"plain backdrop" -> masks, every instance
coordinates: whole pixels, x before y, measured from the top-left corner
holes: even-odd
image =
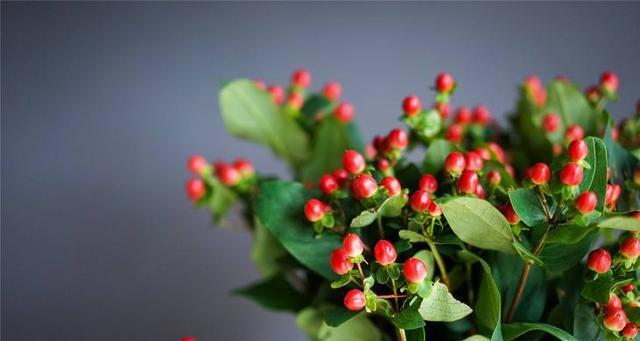
[[[260,278],[250,259],[251,238],[244,232],[211,227],[208,213],[192,209],[182,190],[188,176],[184,161],[190,153],[201,153],[212,159],[251,158],[260,171],[287,177],[287,170],[267,149],[231,138],[222,125],[217,104],[217,91],[221,83],[239,77],[259,77],[271,83],[286,83],[293,68],[304,66],[313,72],[315,88],[332,79],[343,83],[345,98],[355,104],[358,121],[367,138],[399,126],[400,103],[405,94],[416,93],[428,102],[432,80],[439,71],[449,70],[460,83],[453,104],[486,104],[501,121],[514,105],[517,84],[529,73],[537,73],[546,81],[561,73],[584,85],[595,82],[602,70],[615,70],[621,78],[620,101],[609,106],[617,118],[630,115],[640,94],[640,3],[81,3],[2,3],[2,116],[1,120],[2,146],[2,340],[177,340],[188,333],[202,340],[302,340],[292,315],[271,313],[239,297],[229,295],[230,290]]]

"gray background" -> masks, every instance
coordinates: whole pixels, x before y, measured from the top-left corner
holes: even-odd
[[[194,211],[183,195],[183,185],[188,176],[183,164],[187,155],[196,152],[215,158],[250,157],[262,171],[286,176],[286,168],[264,149],[233,139],[222,126],[217,107],[217,87],[224,81],[239,77],[257,77],[284,84],[293,68],[303,66],[312,70],[316,87],[333,78],[343,82],[345,96],[357,107],[357,120],[368,138],[398,125],[399,105],[404,95],[417,91],[426,101],[428,87],[437,71],[450,70],[461,85],[453,103],[489,105],[495,115],[502,116],[513,107],[516,85],[528,73],[539,73],[546,81],[561,72],[584,85],[595,81],[603,69],[614,69],[621,77],[621,101],[610,106],[618,118],[630,114],[640,94],[640,7],[638,3],[583,4],[515,3],[190,3],[54,3],[38,4],[2,2],[2,337],[6,340],[173,340],[190,333],[203,340],[244,339],[277,340],[302,338],[291,315],[269,313],[247,301],[228,295],[229,290],[259,278],[249,256],[251,238],[243,232],[211,228],[208,213]]]

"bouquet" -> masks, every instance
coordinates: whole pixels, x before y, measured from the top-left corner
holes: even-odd
[[[509,130],[501,127],[485,106],[459,107],[452,113],[451,101],[458,84],[449,73],[438,74],[433,85],[433,105],[426,105],[414,94],[402,100],[400,119],[405,128],[395,128],[365,145],[354,122],[354,106],[340,100],[341,86],[336,82],[327,83],[318,93],[310,91],[311,74],[303,69],[295,71],[287,89],[257,80],[236,79],[223,86],[218,97],[224,123],[232,135],[266,146],[289,166],[294,180],[282,180],[257,172],[252,163],[245,159],[210,162],[198,154],[188,159],[188,168],[195,176],[186,182],[186,194],[195,205],[210,210],[215,223],[220,222],[234,205],[238,205],[254,238],[251,254],[263,280],[234,291],[268,309],[296,313],[298,325],[311,340],[451,340],[636,340],[640,318],[640,261],[640,215],[639,208],[640,178],[640,102],[634,115],[615,126],[605,104],[617,99],[618,76],[610,71],[602,74],[598,84],[583,90],[564,76],[544,84],[537,76],[529,76],[522,82]]]

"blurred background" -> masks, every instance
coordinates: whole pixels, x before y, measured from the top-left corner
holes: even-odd
[[[6,340],[175,340],[190,334],[202,341],[231,339],[294,340],[303,338],[292,315],[270,313],[228,292],[260,277],[250,260],[251,237],[243,232],[211,227],[208,213],[194,210],[182,191],[188,175],[184,162],[190,153],[200,153],[211,159],[249,157],[260,171],[287,177],[287,169],[266,149],[233,139],[224,129],[218,110],[217,91],[222,82],[240,77],[262,78],[269,83],[287,84],[292,69],[305,66],[313,73],[315,89],[332,79],[342,82],[345,98],[356,106],[356,119],[367,139],[398,126],[401,99],[414,92],[426,102],[433,95],[428,89],[438,71],[450,71],[460,84],[452,104],[486,104],[501,121],[514,105],[517,85],[527,74],[536,73],[546,81],[561,73],[584,86],[596,82],[602,70],[611,69],[621,77],[620,101],[609,106],[617,119],[631,114],[640,95],[640,3],[217,3],[116,3],[76,2],[18,3],[2,1],[1,77],[2,225],[1,245],[2,281],[2,338]]]

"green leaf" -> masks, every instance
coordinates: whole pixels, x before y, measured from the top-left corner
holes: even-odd
[[[389,198],[384,201],[378,209],[380,215],[384,217],[397,217],[401,215],[402,209],[405,205],[406,201],[403,195],[397,195]]]
[[[280,265],[278,261],[288,255],[286,250],[282,246],[260,222],[257,218],[254,218],[254,222],[255,236],[251,253],[251,258],[263,277],[269,277],[280,271]]]
[[[306,116],[310,118],[315,118],[318,113],[327,114],[330,112],[333,102],[329,100],[323,95],[312,95],[306,99],[302,108],[301,107],[301,112]]]
[[[544,264],[544,268],[550,272],[559,274],[564,271],[579,263],[582,258],[591,250],[591,246],[598,235],[597,231],[592,229],[578,242],[573,244],[551,243],[547,243],[538,256]],[[575,239],[579,238],[578,234]]]
[[[207,181],[211,184],[212,188],[211,196],[208,200],[208,206],[211,211],[213,215],[214,223],[219,223],[221,220],[227,213],[233,204],[237,201],[237,197],[233,191],[227,187],[222,184],[217,178],[212,177]]]
[[[403,239],[407,240],[411,243],[427,243],[428,239],[422,235],[416,232],[409,230],[400,230],[399,233],[399,237]]]
[[[270,231],[273,235],[293,257],[312,270],[328,279],[333,279],[337,277],[331,270],[328,260],[332,251],[340,247],[341,239],[339,235],[327,233],[318,238],[315,237],[311,224],[304,218],[303,209],[305,202],[312,197],[312,192],[299,183],[284,181],[269,181],[261,184],[255,204],[255,211],[259,220],[266,229]]]
[[[429,145],[425,153],[423,165],[424,171],[425,173],[436,174],[441,170],[444,164],[444,161],[450,152],[456,150],[455,146],[447,140],[441,139],[434,139]]]
[[[408,330],[405,331],[406,337],[406,341],[425,341],[425,333],[424,328],[420,328],[416,329]]]
[[[392,322],[399,328],[407,330],[421,328],[425,325],[424,321],[422,317],[416,308],[408,307],[403,309],[393,317]]]
[[[602,329],[597,322],[597,317],[594,311],[592,303],[582,300],[575,306],[573,325],[573,333],[576,339],[583,341],[597,341],[604,340],[605,336]]]
[[[542,323],[531,323],[522,322],[518,323],[503,324],[502,327],[503,332],[504,340],[507,341],[513,340],[531,331],[542,331],[551,335],[555,336],[557,339],[565,341],[579,341],[577,339],[565,331],[561,329],[551,325]]]
[[[442,204],[441,207],[448,222],[455,234],[461,239],[469,244],[480,248],[494,250],[506,253],[515,253],[511,244],[512,240],[512,235],[511,228],[505,217],[494,207],[487,201],[480,199],[468,197],[457,197]]]
[[[233,293],[250,299],[267,309],[281,311],[298,311],[310,303],[309,298],[303,295],[288,282],[283,275],[277,275],[246,287],[234,290]]]
[[[555,80],[550,83],[547,92],[547,105],[544,112],[553,112],[561,116],[566,128],[572,124],[579,124],[585,131],[587,135],[592,135],[596,133],[596,120],[597,116],[590,104],[587,101],[581,90],[573,84]]]
[[[419,312],[423,319],[429,321],[433,321],[452,322],[463,318],[471,313],[472,309],[465,304],[455,299],[448,291],[446,285],[438,282],[434,282],[429,294],[422,302],[419,308]]]
[[[330,285],[332,289],[337,289],[343,287],[347,285],[351,282],[351,277],[347,275],[348,276],[342,276],[338,279],[332,282],[331,283]]]
[[[584,139],[589,148],[589,152],[584,160],[592,166],[589,168],[585,168],[584,171],[583,180],[579,187],[581,191],[589,190],[595,192],[598,198],[598,203],[596,207],[598,211],[603,211],[606,187],[607,183],[607,150],[605,144],[600,138],[589,136]]]
[[[512,245],[513,245],[516,252],[520,257],[522,259],[526,262],[538,265],[538,266],[543,265],[543,262],[535,255],[525,246],[521,243],[517,241],[514,241]]]
[[[485,336],[481,335],[473,335],[461,340],[464,341],[490,341],[490,339]]]
[[[591,227],[580,226],[571,224],[562,224],[557,226],[552,230],[550,231],[546,240],[546,244],[575,244],[583,240],[585,236],[594,231],[595,228]]]
[[[297,316],[297,323],[300,329],[304,331],[311,340],[318,341],[382,341],[382,333],[366,316],[361,314],[343,323],[337,327],[332,327],[323,322],[322,313],[313,307],[309,307],[301,311]]]
[[[619,216],[615,216],[606,219],[600,222],[597,226],[601,228],[607,228],[624,230],[631,231],[640,231],[640,220],[631,217]]]
[[[612,127],[612,122],[610,117],[609,122],[605,130],[605,135],[604,140],[607,150],[608,164],[611,171],[611,181],[622,186],[623,192],[617,205],[617,209],[624,211],[637,206],[634,198],[631,202],[627,202],[628,192],[623,184],[626,179],[633,179],[634,170],[640,165],[640,160],[613,140],[611,131]]]
[[[436,266],[434,257],[432,252],[428,250],[421,250],[414,254],[413,257],[418,259],[422,261],[427,267],[427,273],[425,279],[428,280],[432,280],[434,275]]]
[[[221,89],[219,96],[219,100],[222,117],[226,127],[234,136],[268,146],[278,155],[282,157],[294,165],[299,166],[305,161],[309,153],[309,142],[306,134],[291,117],[282,114],[268,93],[259,89],[253,81],[242,79],[230,82]]]
[[[538,192],[533,189],[519,188],[520,189],[510,190],[508,194],[510,201],[514,210],[520,218],[527,226],[532,227],[547,221],[547,218]],[[551,205],[550,212],[554,212],[554,205]],[[548,203],[551,202],[552,198],[549,198]]]
[[[342,157],[346,149],[357,149],[358,142],[352,139],[352,135],[348,130],[348,126],[354,124],[350,123],[347,125],[339,121],[334,116],[327,116],[319,125],[316,131],[313,141],[313,150],[309,159],[305,164],[302,173],[302,177],[303,181],[314,183],[324,174],[331,173],[342,166]]]
[[[376,220],[378,216],[378,212],[374,209],[369,209],[363,211],[351,221],[350,226],[350,227],[355,228],[364,227],[369,225],[375,221],[377,221]]]
[[[605,304],[609,301],[611,292],[615,288],[631,283],[634,278],[614,278],[610,275],[604,274],[600,274],[598,278],[585,284],[581,293],[582,297],[598,303]]]
[[[356,312],[348,310],[343,307],[337,307],[329,307],[324,310],[324,321],[328,326],[335,327],[339,326],[345,322],[358,315],[361,312]]]

